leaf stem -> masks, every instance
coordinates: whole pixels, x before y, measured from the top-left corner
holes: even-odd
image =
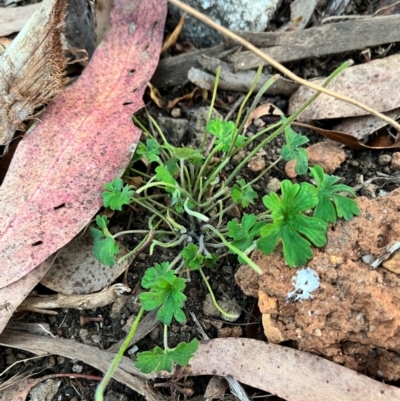
[[[224,238],[222,234],[211,225],[207,224],[202,226],[202,230],[208,229],[214,232],[220,239],[224,244],[227,247],[234,253],[244,260],[249,266],[259,274],[261,275],[262,273],[261,269],[244,253],[240,250],[234,246]]]
[[[97,388],[95,394],[95,401],[104,401],[104,393],[105,389],[112,377],[116,369],[126,350],[129,346],[132,339],[137,329],[139,323],[143,315],[144,311],[143,306],[139,312],[134,321],[127,336],[119,349],[112,362],[108,370],[100,383]]]
[[[216,299],[212,289],[202,269],[200,268],[198,269],[209,292],[213,303],[217,310],[223,315],[228,318],[237,318],[237,316],[236,315],[232,315],[223,310],[218,303]]]

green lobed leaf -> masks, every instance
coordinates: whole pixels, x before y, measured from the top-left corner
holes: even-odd
[[[257,217],[252,214],[243,214],[240,225],[235,219],[227,223],[228,232],[227,235],[233,239],[232,245],[242,251],[245,251],[254,244],[255,237],[259,236],[261,227],[265,224],[261,222],[257,223]],[[239,262],[244,264],[244,261],[239,256]]]
[[[110,209],[115,210],[121,211],[123,205],[127,205],[131,202],[131,198],[134,194],[134,190],[132,190],[133,186],[127,185],[123,186],[123,182],[122,179],[118,178],[104,185],[105,192],[102,193],[104,207],[110,207]]]
[[[269,255],[275,248],[280,240],[282,241],[283,253],[286,261],[291,267],[304,265],[308,259],[312,257],[311,243],[317,246],[323,246],[326,242],[326,236],[327,224],[324,220],[314,217],[310,217],[305,214],[307,212],[318,204],[318,198],[314,192],[310,190],[308,185],[304,184],[293,184],[288,180],[282,181],[282,197],[280,198],[276,193],[272,193],[263,197],[263,203],[271,212],[273,222],[262,227],[260,231],[261,238],[257,242],[257,248]]]
[[[149,162],[156,162],[161,164],[162,162],[160,156],[159,158],[161,151],[160,153],[161,146],[154,139],[150,138],[148,138],[145,145],[143,142],[140,142],[137,150],[136,151],[137,154],[145,156]]]
[[[319,202],[314,212],[314,216],[323,220],[329,223],[334,223],[338,217],[349,220],[356,216],[360,215],[360,211],[355,200],[340,194],[341,193],[346,193],[355,198],[355,194],[352,188],[343,184],[336,184],[340,179],[339,177],[325,174],[321,166],[317,165],[310,168],[310,175],[315,179],[316,185],[307,184],[310,191],[314,192],[317,197]]]
[[[191,269],[194,270],[199,269],[204,263],[204,256],[199,253],[199,248],[194,244],[192,243],[188,245],[183,249],[182,248],[181,254],[183,258],[185,261],[185,265]]]
[[[103,234],[103,232],[93,227],[90,227],[90,231],[94,239],[94,250],[93,250],[95,258],[103,264],[112,267],[115,262],[115,256],[119,251],[119,246],[112,237],[108,237]]]
[[[307,173],[308,161],[308,155],[305,149],[301,148],[302,145],[309,142],[308,138],[293,131],[290,125],[285,128],[285,134],[286,144],[282,147],[281,152],[281,156],[285,161],[296,160],[295,170],[297,174],[301,175]],[[282,122],[283,124],[287,122],[286,118],[282,116]]]
[[[176,348],[164,350],[157,346],[151,351],[142,352],[137,354],[137,360],[135,364],[140,371],[147,374],[154,372],[159,372],[163,370],[170,372],[172,371],[172,365],[174,361],[181,366],[187,366],[190,360],[198,348],[199,343],[197,339],[193,339],[190,343],[179,343]]]
[[[141,284],[143,288],[148,289],[155,285],[158,278],[163,277],[169,281],[173,281],[175,275],[173,271],[169,270],[169,262],[163,262],[160,264],[156,263],[153,267],[146,269]]]
[[[163,323],[169,325],[174,317],[179,323],[183,323],[186,319],[182,309],[186,297],[183,293],[186,285],[184,279],[176,277],[175,273],[172,271],[165,272],[165,265],[158,265],[160,268],[150,268],[144,283],[151,290],[148,292],[144,292],[140,294],[140,301],[144,309],[147,311],[153,310],[160,307],[157,314],[157,319]]]
[[[207,131],[211,134],[216,137],[215,146],[218,146],[223,152],[227,152],[231,148],[233,139],[236,133],[236,129],[235,124],[231,121],[222,121],[219,119],[214,119],[216,120],[211,120],[207,126]],[[245,137],[241,135],[238,135],[235,142],[235,146],[239,147],[243,145]]]
[[[237,183],[232,187],[231,191],[231,195],[232,199],[236,204],[240,204],[244,207],[246,207],[250,205],[250,204],[254,204],[254,201],[257,197],[258,196],[256,192],[252,189],[250,185],[246,186],[246,183],[244,179],[241,179],[237,181]]]

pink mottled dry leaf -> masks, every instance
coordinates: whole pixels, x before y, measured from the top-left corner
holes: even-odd
[[[143,106],[142,97],[145,87],[156,67],[161,46],[167,3],[163,0],[116,0],[111,15],[111,28],[104,41],[96,51],[89,65],[76,83],[56,98],[41,117],[42,123],[19,144],[0,192],[0,253],[1,257],[0,278],[0,288],[15,282],[72,239],[90,220],[102,204],[101,195],[104,184],[122,173],[129,161],[133,147],[139,141],[140,131],[132,125],[131,115]]]
[[[51,267],[57,254],[55,253],[48,258],[43,262],[38,267],[11,284],[0,289],[0,333],[3,331],[14,312],[17,308],[29,294],[32,290],[43,277]]]
[[[400,399],[400,389],[371,379],[347,368],[311,354],[275,344],[268,344],[262,341],[240,338],[219,338],[201,344],[198,350],[190,361],[190,366],[183,371],[183,375],[212,375],[225,376],[230,375],[242,383],[275,394],[288,401],[383,401]]]

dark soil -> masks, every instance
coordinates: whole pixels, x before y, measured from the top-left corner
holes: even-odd
[[[240,327],[243,331],[242,335],[265,340],[254,298],[244,296],[234,280],[233,275],[239,266],[235,257],[227,255],[216,268],[206,270],[217,299],[235,299],[242,311],[240,319],[233,323],[224,322],[220,318],[206,316],[203,307],[207,292],[199,274],[195,272],[191,274],[191,280],[187,285],[185,311],[187,322],[182,326],[173,323],[168,340],[171,347],[182,341],[187,341],[200,336],[189,312],[194,313],[198,320],[203,323],[208,337],[213,338],[218,337],[218,329],[222,327]],[[127,334],[122,329],[128,319],[137,312],[137,307],[130,302],[126,302],[117,315],[112,317],[112,306],[81,312],[71,309],[59,310],[57,316],[34,313],[27,313],[15,316],[18,321],[48,323],[53,335],[82,342],[82,329],[87,330],[87,337],[101,349],[105,350]],[[79,354],[74,361],[58,356],[49,356],[28,361],[23,360],[32,356],[26,352],[2,347],[0,351],[0,372],[18,361],[23,361],[11,367],[0,379],[5,380],[15,375],[22,370],[29,370],[41,377],[46,374],[80,372],[101,377],[102,373],[79,361]],[[384,154],[391,156],[395,150],[361,151],[346,149],[346,160],[334,174],[341,177],[343,183],[354,187],[371,178],[377,177],[378,173],[394,174],[387,165],[383,166],[379,164],[379,156]],[[57,394],[53,397],[52,401],[73,400],[93,400],[97,382],[89,380],[64,378]],[[312,75],[325,76],[335,69],[340,63],[349,58],[360,59],[358,53],[316,60],[310,60],[290,66],[292,70],[308,78]],[[129,268],[128,281],[130,288],[136,288],[145,270],[156,263],[173,259],[174,253],[156,251],[153,257],[144,252]],[[108,388],[108,400],[138,400],[142,397],[114,380]],[[284,164],[282,161],[253,188],[259,193],[258,201],[267,193],[266,188],[271,178],[285,179]],[[125,211],[115,215],[110,222],[124,231],[135,225],[145,228],[145,216],[139,215],[128,228],[129,212]],[[209,378],[205,377],[184,379],[178,384],[185,388],[185,380],[192,391],[189,398],[203,396]],[[235,93],[218,93],[217,109],[224,117],[230,109],[239,95]],[[148,350],[162,343],[162,331],[158,326],[153,332],[137,344],[139,350]],[[283,144],[283,137],[278,137],[265,148],[266,153],[265,158],[267,166],[278,158]],[[376,187],[361,187],[358,193],[371,197],[377,196],[380,189],[391,191],[400,185],[378,181]],[[187,118],[190,113],[196,113],[196,109],[206,104],[200,99],[195,99],[179,105],[182,118]],[[284,1],[273,24],[276,28],[287,19],[289,2]],[[160,392],[174,399],[185,399],[183,392],[177,391],[176,387],[159,387]],[[377,1],[358,1],[358,14],[373,12]],[[78,322],[81,315],[105,318],[102,323],[90,323],[83,328]],[[287,98],[262,98],[262,103],[271,102],[285,109]],[[153,104],[149,103],[149,111],[156,119],[161,114],[169,116],[169,112],[161,111]],[[171,98],[180,95],[182,91],[190,91],[190,87],[172,90],[164,95]],[[131,249],[136,245],[138,240],[134,238],[124,237],[125,245]],[[242,173],[243,178],[250,181],[258,174],[246,169]],[[313,133],[307,133],[311,144],[325,140]],[[39,285],[36,289],[37,293],[48,294],[49,290]],[[252,212],[261,211],[265,209],[260,202],[254,206]],[[247,389],[250,396],[260,395],[257,390]],[[250,132],[255,131],[256,127],[250,127]],[[273,396],[267,400],[279,400]],[[227,166],[228,171],[234,166]]]

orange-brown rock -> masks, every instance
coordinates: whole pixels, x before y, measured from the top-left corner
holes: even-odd
[[[317,164],[321,166],[326,174],[332,174],[345,160],[345,154],[344,150],[334,143],[329,141],[320,142],[310,146],[306,149],[308,155],[309,161],[309,165],[313,166]],[[295,167],[296,161],[291,159],[285,166],[285,171],[286,175],[290,178],[295,178],[297,175],[295,171]]]
[[[282,258],[281,249],[277,249],[272,255],[266,256],[258,252],[253,255],[253,260],[259,265],[264,273],[260,276],[247,266],[242,266],[235,275],[236,281],[246,294],[260,297],[260,310],[267,315],[264,320],[266,336],[270,332],[272,343],[289,340],[296,341],[299,349],[321,355],[331,360],[363,373],[367,372],[375,377],[390,380],[400,380],[400,275],[388,270],[381,266],[374,270],[361,259],[366,255],[376,258],[386,254],[386,247],[400,240],[400,188],[386,196],[372,200],[362,197],[357,200],[363,214],[349,222],[340,221],[329,228],[327,245],[323,248],[314,250],[314,258],[306,265],[318,273],[320,281],[320,287],[312,292],[313,298],[289,302],[286,295],[293,290],[292,278],[298,269],[289,269]]]

